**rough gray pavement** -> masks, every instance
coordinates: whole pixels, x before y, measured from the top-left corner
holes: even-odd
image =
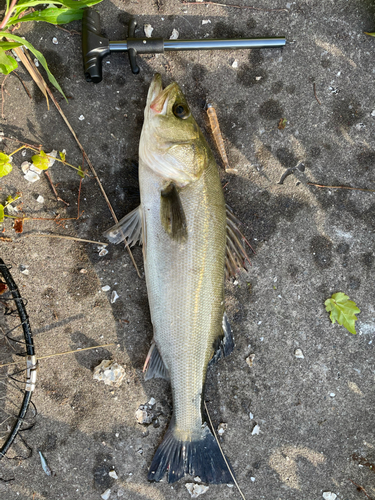
[[[203,107],[206,98],[216,106],[231,165],[239,170],[237,175],[222,175],[227,201],[243,224],[243,230],[255,250],[249,273],[227,283],[227,309],[237,343],[233,354],[209,370],[205,398],[215,427],[224,422],[229,426],[220,440],[246,499],[317,500],[330,491],[343,500],[375,498],[374,336],[375,332],[374,256],[375,204],[373,192],[313,187],[307,183],[375,189],[375,116],[374,62],[375,40],[362,33],[374,29],[374,2],[357,0],[344,1],[310,0],[292,2],[261,0],[253,5],[260,10],[186,4],[171,0],[105,1],[98,6],[104,31],[111,40],[124,38],[131,14],[138,18],[140,36],[145,22],[154,26],[153,36],[168,38],[176,27],[180,38],[286,36],[289,42],[284,49],[225,52],[187,52],[139,57],[140,75],[132,76],[126,55],[112,55],[104,64],[104,81],[96,86],[84,82],[79,36],[40,22],[19,29],[43,53],[69,99],[67,104],[55,94],[96,169],[119,218],[137,205],[134,170],[147,90],[154,72],[161,72],[165,85],[175,79],[183,88],[196,118],[214,147]],[[171,393],[166,381],[143,381],[142,368],[152,337],[145,282],[138,278],[124,246],[108,247],[108,254],[100,257],[97,245],[37,237],[36,233],[52,233],[103,241],[102,233],[114,223],[94,177],[83,180],[80,204],[83,215],[76,221],[79,177],[69,168],[57,163],[49,171],[59,193],[70,205],[57,202],[45,177],[32,185],[24,179],[19,165],[32,154],[15,154],[13,172],[1,180],[1,201],[21,190],[24,213],[31,217],[68,218],[59,224],[48,220],[28,220],[21,235],[14,234],[11,220],[5,220],[3,235],[13,242],[0,241],[0,256],[13,266],[13,275],[26,299],[38,356],[113,342],[114,346],[40,361],[37,387],[33,399],[38,411],[33,429],[23,434],[34,455],[25,461],[0,461],[0,478],[14,478],[14,482],[0,483],[1,500],[97,500],[110,487],[110,499],[155,500],[190,499],[184,479],[173,485],[147,482],[147,470],[171,417]],[[52,103],[49,108],[25,71],[18,72],[32,92],[31,101],[14,75],[6,80],[1,128],[5,136],[44,146],[45,151],[66,149],[69,163],[81,165],[82,155]],[[331,323],[323,302],[338,290],[347,294],[360,308],[356,336]],[[125,382],[116,390],[92,379],[93,369],[104,359],[113,359],[126,368]],[[142,426],[136,422],[135,411],[154,397],[157,425]],[[237,488],[211,484],[203,499],[240,499]],[[41,449],[55,475],[49,478],[43,471],[37,451]],[[1,146],[9,153],[18,145],[6,139]],[[134,248],[134,258],[142,271],[141,248]],[[279,185],[279,180],[288,167],[294,171]],[[120,297],[113,305],[109,300],[114,289]],[[255,355],[251,369],[245,361],[250,353]],[[296,358],[295,349],[302,349],[305,358]],[[20,265],[27,266],[30,275],[20,273]],[[39,194],[45,197],[44,205],[35,202]],[[284,129],[278,127],[281,119],[288,120]],[[80,31],[79,22],[67,26]],[[114,468],[119,479],[107,475]],[[293,169],[303,161],[305,170]],[[109,293],[100,289],[109,284]]]

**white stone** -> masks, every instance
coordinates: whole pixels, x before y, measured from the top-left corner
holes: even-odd
[[[222,436],[227,429],[227,423],[220,423],[218,427],[218,431],[217,431],[220,436]]]
[[[256,424],[252,431],[252,435],[259,435],[261,431],[260,430],[260,426],[257,424]]]
[[[209,487],[204,485],[192,483],[186,483],[185,486],[190,494],[191,496],[191,498],[196,498],[201,495],[205,493],[209,488]]]
[[[99,254],[100,258],[102,256],[104,256],[108,254],[108,250],[104,247],[100,247]]]
[[[252,368],[254,359],[255,359],[255,354],[250,354],[245,360],[247,364],[250,368]]]
[[[150,424],[152,421],[154,417],[154,414],[146,409],[142,408],[139,408],[136,412],[135,414],[137,422],[140,424]]]
[[[104,291],[105,292],[110,290],[110,286],[108,285],[106,285],[101,288],[103,292]]]
[[[149,38],[152,36],[152,31],[153,33],[154,29],[151,25],[152,24],[146,24],[143,26],[144,32],[146,37]]]
[[[375,117],[375,111],[374,109],[371,113],[371,116]]]
[[[116,302],[116,301],[119,297],[119,296],[116,291],[112,291],[112,292],[111,296],[110,301],[112,304]]]
[[[237,68],[238,66],[238,61],[236,60],[234,60],[232,64],[233,69],[234,68]]]
[[[337,496],[335,493],[331,492],[326,491],[328,492],[323,492],[323,493],[322,497],[323,495],[324,500],[334,500],[338,497]]]
[[[36,173],[30,170],[29,171],[28,170],[24,176],[24,178],[28,181],[32,183],[37,181],[40,180],[40,176]]]
[[[151,397],[147,404],[150,406],[151,406],[155,405],[156,401],[155,398]]]
[[[58,41],[56,37],[53,37],[52,42],[53,44],[57,45],[58,43]]]
[[[335,397],[335,393],[331,392],[333,393],[330,393],[330,397],[333,398]]]
[[[44,197],[41,195],[40,194],[36,200],[38,203],[43,204],[44,202]]]
[[[202,25],[205,25],[211,23],[211,20],[207,19],[208,20],[202,20]]]
[[[107,489],[101,496],[102,499],[104,500],[108,500],[110,496],[111,492],[111,489]]]
[[[80,115],[79,118],[80,121],[83,121],[85,119],[84,115]]]
[[[24,174],[25,174],[29,171],[32,164],[30,162],[26,161],[21,164],[21,168]]]
[[[175,40],[178,39],[179,35],[179,31],[178,30],[174,28],[170,37],[171,40]]]
[[[300,359],[304,359],[304,355],[301,349],[297,348],[294,353],[295,357]]]
[[[125,369],[120,365],[111,360],[104,360],[94,369],[93,378],[94,380],[103,381],[107,385],[115,387],[119,387],[122,383],[125,376]]]
[[[111,470],[109,473],[109,476],[114,479],[118,479],[118,476],[115,470]]]

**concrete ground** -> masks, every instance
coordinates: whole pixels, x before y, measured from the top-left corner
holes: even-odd
[[[147,89],[154,73],[161,72],[165,85],[175,79],[183,88],[197,120],[212,145],[222,173],[221,162],[212,141],[203,106],[207,98],[216,106],[231,165],[239,170],[237,175],[222,175],[226,200],[243,224],[242,229],[256,251],[249,272],[227,283],[227,309],[237,343],[233,354],[209,370],[205,398],[215,429],[221,422],[229,425],[220,440],[246,499],[317,500],[324,497],[348,500],[375,498],[374,375],[375,298],[374,287],[375,200],[373,192],[313,187],[307,183],[375,189],[375,116],[374,62],[375,40],[362,32],[374,30],[374,3],[368,0],[333,1],[307,0],[293,2],[258,0],[252,9],[186,4],[172,0],[104,1],[99,6],[104,34],[114,41],[125,37],[128,18],[135,15],[141,28],[147,22],[154,27],[153,36],[168,38],[175,27],[180,38],[286,36],[289,42],[284,49],[175,53],[139,57],[140,75],[132,76],[126,55],[115,54],[104,62],[103,80],[98,86],[84,82],[79,36],[40,22],[19,29],[44,55],[70,101],[55,95],[89,156],[119,218],[137,205],[135,167]],[[60,195],[70,206],[57,201],[46,178],[32,184],[24,180],[20,164],[32,154],[15,154],[13,173],[1,179],[0,203],[20,190],[25,216],[68,219],[58,222],[40,219],[25,221],[23,234],[16,235],[8,218],[2,235],[12,241],[0,241],[1,257],[13,266],[13,276],[26,299],[38,357],[106,343],[114,345],[92,351],[41,360],[33,401],[38,411],[33,429],[22,434],[34,454],[24,461],[1,460],[0,477],[15,480],[0,484],[1,500],[96,500],[109,488],[111,499],[162,500],[191,498],[184,484],[194,480],[188,477],[173,485],[147,482],[147,471],[172,415],[171,394],[167,381],[143,381],[142,368],[152,337],[145,282],[138,277],[124,246],[108,246],[109,253],[100,257],[98,245],[36,236],[49,233],[103,241],[102,233],[114,223],[94,177],[83,179],[80,201],[81,217],[75,221],[80,177],[71,169],[57,162],[49,171]],[[42,146],[45,151],[66,149],[68,162],[79,166],[83,157],[52,102],[48,111],[45,100],[22,67],[18,72],[31,91],[32,100],[14,75],[5,81],[3,135]],[[329,320],[323,301],[339,290],[347,294],[360,307],[356,336]],[[93,380],[93,368],[104,359],[113,359],[125,367],[126,377],[118,390]],[[136,423],[135,411],[154,397],[157,421],[147,427]],[[210,485],[203,499],[240,499],[238,491],[225,485]],[[36,450],[42,451],[55,475],[45,475]],[[279,185],[282,173],[303,162],[305,170],[296,169]],[[142,250],[136,246],[133,256],[142,272]],[[9,154],[18,145],[6,139],[1,146]],[[120,298],[114,303],[109,302],[114,289]],[[252,367],[245,362],[249,354],[255,354]],[[301,349],[305,358],[296,358],[295,349]],[[278,127],[281,118],[287,120],[284,130]],[[67,26],[79,31],[79,22]],[[115,469],[118,480],[107,474]],[[42,194],[45,203],[35,201]]]

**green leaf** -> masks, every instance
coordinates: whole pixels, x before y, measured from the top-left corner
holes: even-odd
[[[64,97],[66,100],[66,97],[60,86],[51,72],[48,67],[46,60],[42,54],[38,50],[34,48],[32,44],[22,38],[6,32],[1,30],[0,37],[6,37],[20,42],[28,48],[34,55],[36,57],[47,73],[49,81],[55,86]]]
[[[8,42],[0,41],[0,48],[2,48],[4,50],[9,50],[17,47],[22,46],[22,43],[16,42]]]
[[[4,218],[4,207],[1,203],[0,205],[0,222],[3,222]]]
[[[18,67],[18,63],[17,62],[13,57],[6,54],[4,49],[0,48],[0,72],[6,75],[10,73]]]
[[[47,170],[49,165],[49,160],[45,152],[41,150],[40,154],[32,156],[31,160],[34,165],[41,170]]]
[[[11,160],[9,156],[2,152],[0,152],[0,177],[3,177],[9,174],[12,170]]]
[[[103,0],[57,0],[52,2],[53,4],[58,5],[62,5],[62,6],[76,10],[95,5],[101,2]],[[28,8],[38,6],[44,4],[39,0],[18,0],[15,9],[15,17]]]
[[[85,174],[80,165],[78,168],[78,175],[82,178],[86,177],[85,176]]]
[[[370,36],[375,37],[375,32],[370,32],[372,33],[368,32],[364,32],[365,34]]]
[[[83,13],[82,9],[59,8],[55,7],[56,8],[47,8],[43,10],[30,13],[26,15],[19,19],[17,15],[9,19],[8,23],[5,25],[8,27],[14,24],[23,22],[34,21],[42,21],[50,23],[56,25],[62,24],[66,24],[72,21],[82,19]]]
[[[66,161],[66,154],[63,152],[59,152],[60,159],[64,162]]]
[[[356,334],[355,327],[355,322],[357,319],[356,314],[360,313],[360,309],[356,306],[355,302],[349,300],[349,297],[340,291],[339,293],[333,294],[331,298],[327,299],[325,302],[325,307],[327,312],[330,312],[330,318],[332,323],[338,322],[338,323],[346,328],[351,334]]]

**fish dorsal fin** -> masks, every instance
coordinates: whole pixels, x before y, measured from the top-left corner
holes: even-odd
[[[142,210],[140,204],[138,207],[129,213],[119,221],[119,222],[104,233],[104,236],[109,239],[110,242],[117,244],[125,240],[129,246],[133,246],[138,242],[142,245]]]
[[[151,346],[144,365],[143,372],[145,372],[145,380],[149,380],[153,378],[163,378],[167,380],[170,379],[168,370],[165,365],[162,359],[159,351],[154,341]]]
[[[177,187],[173,182],[169,182],[161,191],[161,197],[160,212],[161,222],[165,230],[171,237],[173,239],[179,242],[185,241],[187,236],[186,219]]]
[[[240,222],[234,215],[230,207],[226,204],[226,217],[227,231],[226,254],[225,264],[226,272],[226,277],[235,276],[238,271],[242,269],[246,270],[245,261],[250,262],[245,246],[245,241],[251,249],[251,247],[244,236],[238,228]]]
[[[210,364],[216,363],[220,359],[229,355],[233,351],[234,347],[234,341],[231,328],[226,312],[224,311],[222,322],[222,331],[215,341],[214,346],[214,354],[210,361]]]

